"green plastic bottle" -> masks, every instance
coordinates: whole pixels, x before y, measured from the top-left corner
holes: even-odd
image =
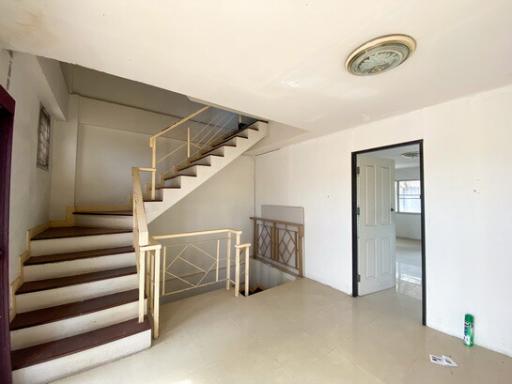
[[[474,345],[474,316],[470,314],[465,314],[464,329],[464,343],[466,346],[471,347]]]

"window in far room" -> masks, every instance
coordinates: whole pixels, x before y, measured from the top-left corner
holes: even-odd
[[[395,201],[396,211],[400,213],[421,213],[421,187],[420,180],[400,180],[395,182]]]

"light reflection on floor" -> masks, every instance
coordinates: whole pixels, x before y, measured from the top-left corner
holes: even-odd
[[[422,277],[421,254],[421,242],[417,240],[397,238],[396,243],[396,284],[395,288],[396,292],[421,300],[422,294]]]

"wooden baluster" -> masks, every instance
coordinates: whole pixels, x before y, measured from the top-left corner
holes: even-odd
[[[299,248],[298,243],[299,239],[298,232],[296,231],[294,232],[295,252],[295,267],[298,271],[299,263]]]
[[[152,153],[151,162],[153,170],[151,173],[151,199],[155,201],[156,195],[156,170],[157,164],[156,155],[157,151],[156,144],[157,141],[156,138],[150,138],[150,146],[152,150]]]
[[[279,241],[279,228],[278,230],[277,225],[274,221],[272,228],[272,234],[273,232],[272,239],[272,259],[276,261],[279,261],[279,245],[278,247]]]
[[[144,251],[139,248],[138,254],[139,258],[139,323],[142,323],[144,321],[145,305],[145,258]]]
[[[253,218],[253,245],[254,247],[253,252],[253,256],[256,257],[258,256],[258,247],[259,231],[257,219]]]
[[[219,278],[219,267],[220,249],[220,239],[217,240],[216,257],[216,282],[218,282]]]
[[[231,246],[232,246],[231,242],[231,238],[232,236],[230,231],[228,234],[227,250],[226,263],[226,290],[230,290],[231,264],[230,266],[231,254]]]
[[[238,297],[239,293],[240,285],[240,250],[237,246],[235,249],[235,258],[236,262],[235,267],[235,297]]]
[[[298,273],[300,277],[303,277],[303,244],[304,232],[304,228],[301,224],[298,228],[298,236],[297,251],[297,255],[298,261],[299,259],[297,270],[298,268]]]
[[[240,245],[240,235],[238,232],[236,235],[236,243],[237,247],[235,247],[235,256],[236,260],[235,271],[235,296],[238,297],[240,288],[240,250],[237,245]]]
[[[166,256],[167,251],[167,247],[164,246],[163,249],[163,253],[162,272],[162,278],[161,276],[162,284],[162,294],[165,295],[166,291],[166,279],[167,259],[167,254]]]
[[[154,252],[154,279],[153,294],[154,298],[153,309],[153,324],[154,322],[153,335],[154,339],[159,338],[159,321],[160,287],[160,271],[161,247],[157,247]]]
[[[249,249],[250,247],[249,246],[245,248],[245,297],[248,297],[249,295],[249,264],[250,260],[249,259]]]

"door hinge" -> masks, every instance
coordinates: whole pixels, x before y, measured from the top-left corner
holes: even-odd
[[[357,207],[356,210],[356,214],[359,215],[360,215],[360,207]]]
[[[357,282],[359,283],[361,281],[361,277],[359,273],[357,276]]]
[[[356,168],[356,175],[359,175],[360,173],[360,168],[358,165]]]

